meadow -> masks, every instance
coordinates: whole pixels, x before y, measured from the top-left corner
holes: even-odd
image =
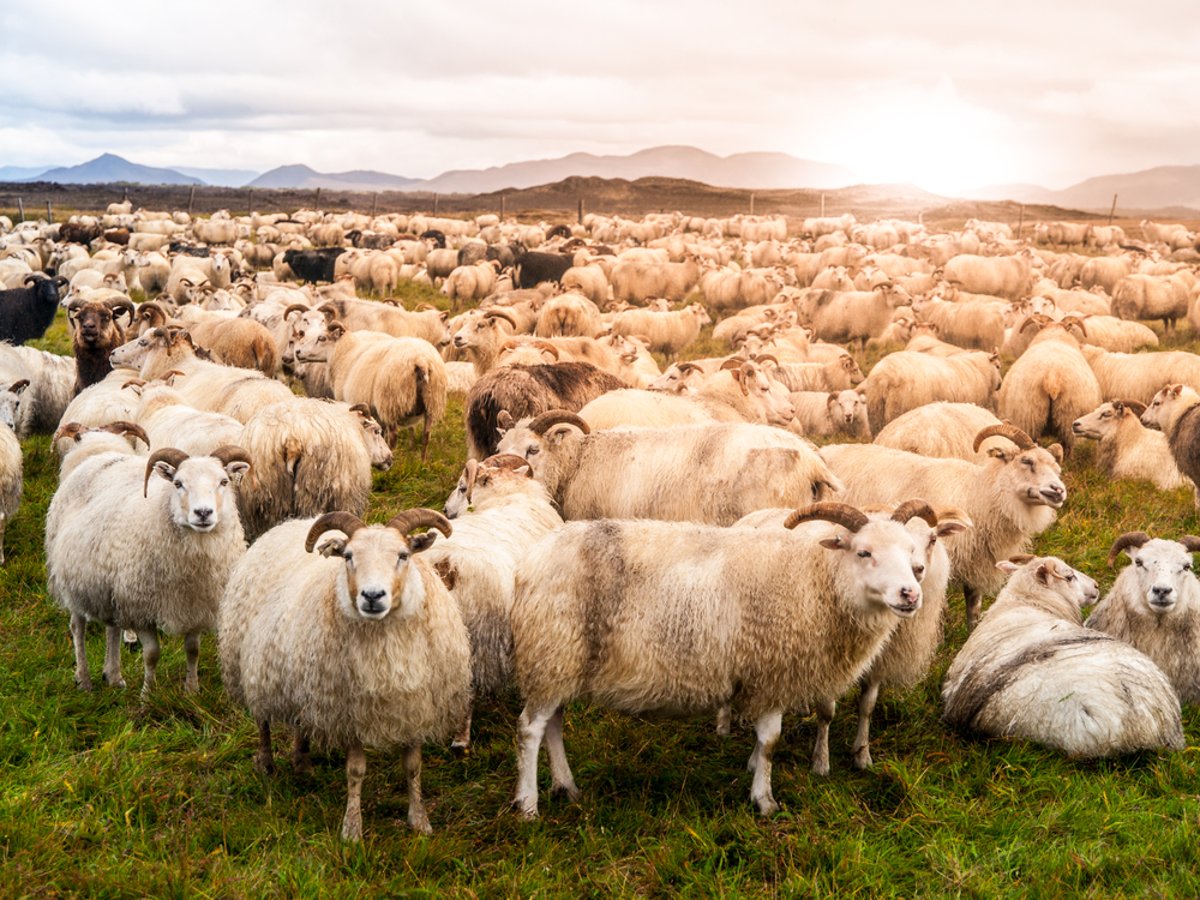
[[[297,778],[285,760],[270,779],[254,770],[255,725],[223,694],[212,636],[203,640],[200,694],[184,694],[182,641],[167,638],[154,696],[139,700],[140,659],[128,651],[124,662],[133,690],[76,690],[66,615],[46,594],[42,520],[56,484],[57,461],[45,436],[24,441],[25,499],[7,534],[8,561],[0,581],[0,896],[196,897],[598,895],[1079,896],[1200,896],[1200,714],[1184,710],[1188,750],[1083,764],[1025,743],[978,740],[946,730],[939,720],[940,677],[965,636],[961,593],[952,592],[945,644],[928,679],[916,691],[882,699],[873,724],[874,768],[863,773],[852,768],[853,698],[847,698],[831,731],[832,774],[824,779],[808,772],[814,719],[789,715],[775,761],[775,795],[785,809],[770,820],[759,819],[748,802],[752,732],[743,724],[719,738],[710,719],[645,721],[577,704],[566,711],[566,743],[583,800],[544,799],[539,822],[521,822],[507,807],[515,781],[515,695],[477,709],[474,748],[462,759],[440,746],[426,747],[424,784],[434,835],[424,838],[406,829],[403,763],[398,753],[368,752],[363,844],[345,845],[338,836],[346,795],[341,756],[317,756],[314,775]],[[1164,494],[1143,483],[1112,483],[1095,468],[1086,443],[1064,468],[1069,497],[1056,525],[1036,541],[1036,552],[1057,554],[1109,586],[1115,574],[1104,562],[1114,536],[1131,529],[1169,537],[1200,532],[1189,489]],[[465,456],[461,404],[452,403],[424,465],[403,438],[393,470],[377,474],[369,521],[382,521],[399,509],[421,505],[439,508],[456,480]],[[62,316],[39,346],[63,353],[69,349]],[[93,625],[88,650],[96,671],[103,652],[100,630]],[[1196,351],[1200,346],[1186,334],[1168,345]]]

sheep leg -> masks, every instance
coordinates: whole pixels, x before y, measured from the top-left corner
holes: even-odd
[[[361,791],[366,770],[365,753],[361,745],[356,743],[347,749],[346,771],[347,777],[347,801],[342,830],[342,839],[350,841],[362,841]]]
[[[836,712],[836,700],[829,698],[821,698],[815,704],[818,721],[816,737],[813,751],[811,768],[814,774],[826,776],[830,773],[829,748],[829,735],[830,725]]]
[[[406,748],[404,759],[409,802],[408,817],[408,824],[415,831],[425,834],[432,834],[432,829],[423,800],[420,777],[422,768],[421,745],[416,744]]]
[[[879,696],[880,686],[879,682],[866,682],[862,688],[858,705],[858,715],[857,730],[853,749],[855,766],[860,769],[867,769],[873,764],[869,742],[870,720]]]
[[[539,749],[549,721],[557,709],[556,705],[541,707],[535,710],[528,706],[521,713],[518,722],[518,781],[513,803],[522,818],[533,819],[537,817],[537,766]]]
[[[767,816],[779,811],[779,805],[774,799],[771,786],[773,753],[781,733],[782,711],[773,711],[762,716],[755,722],[756,744],[750,760],[753,765],[753,774],[751,790],[751,801],[757,805],[760,815]]]
[[[0,566],[5,565],[4,546],[4,537],[7,520],[6,514],[0,512]]]
[[[452,742],[451,749],[457,754],[464,755],[469,751],[471,740],[470,734],[471,730],[472,714],[472,707],[469,705],[463,721]]]
[[[723,704],[717,711],[715,730],[717,735],[722,736],[728,736],[731,731],[731,707],[727,704]]]
[[[312,774],[313,768],[310,756],[310,744],[308,736],[298,728],[293,733],[293,747],[292,760],[293,770],[296,775],[305,776]]]
[[[270,776],[275,771],[271,738],[270,720],[265,720],[259,723],[259,748],[255,755],[254,763],[257,770]]]
[[[422,462],[427,462],[431,428],[430,415],[426,412],[423,419],[422,457]]]
[[[187,665],[184,686],[186,692],[195,693],[199,691],[198,670],[198,661],[200,649],[201,634],[197,631],[184,636],[184,645]]]
[[[144,668],[144,678],[142,688],[143,697],[147,696],[154,687],[156,676],[156,670],[160,654],[160,647],[157,630],[154,626],[143,629],[137,629],[138,636],[143,648],[142,652]]]
[[[966,610],[966,617],[968,632],[973,631],[980,617],[982,602],[982,596],[980,590],[970,585],[964,584],[963,588]]]
[[[106,626],[106,648],[103,672],[103,679],[109,686],[123,688],[127,685],[123,678],[121,665],[122,631],[118,626]]]
[[[551,774],[551,792],[564,792],[571,801],[578,801],[581,794],[574,781],[565,752],[563,737],[563,721],[564,709],[561,705],[547,723],[545,738]]]
[[[86,619],[81,615],[72,612],[70,619],[70,630],[74,646],[76,666],[75,673],[75,680],[80,690],[89,692],[93,690],[93,686],[87,666],[85,638],[86,634]]]

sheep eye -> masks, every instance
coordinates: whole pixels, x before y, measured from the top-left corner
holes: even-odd
[[[181,489],[183,486],[181,481],[179,480],[174,480],[173,482],[173,486],[178,489]]]
[[[1027,458],[1022,461],[1024,465],[1032,469],[1035,468],[1035,464],[1033,460]]]
[[[228,485],[229,484],[229,480],[230,479],[226,478],[220,481],[220,486],[223,487]]]
[[[1192,563],[1188,563],[1184,564],[1183,569],[1185,571],[1192,571],[1193,567]]]
[[[409,554],[405,552],[398,553],[398,558],[397,560],[398,564],[402,564],[409,559]]]
[[[872,555],[871,551],[867,550],[860,550],[857,555],[861,558],[870,558]]]
[[[1072,582],[1076,580],[1076,575],[1072,574],[1066,577],[1068,582]]]
[[[1140,568],[1144,568],[1144,566],[1143,562],[1139,559],[1135,559],[1135,566]]]
[[[527,451],[526,457],[535,455],[539,452],[539,448],[536,446],[531,446]]]

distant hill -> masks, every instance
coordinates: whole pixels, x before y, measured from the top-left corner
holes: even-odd
[[[49,182],[64,184],[93,184],[126,182],[143,184],[196,185],[205,184],[200,178],[186,175],[172,169],[150,167],[134,163],[114,154],[106,153],[94,159],[76,166],[54,168],[33,177],[27,177],[19,180]]]
[[[229,187],[240,187],[247,184],[257,177],[259,172],[252,170],[229,169],[198,167],[173,166],[173,170],[187,176],[199,178],[207,185]]]
[[[1186,166],[1163,166],[1132,173],[1108,175],[1090,178],[1062,190],[1055,191],[1035,185],[1025,184],[990,186],[966,193],[969,198],[998,200],[1009,199],[1027,203],[1052,204],[1068,208],[1108,211],[1114,194],[1118,194],[1117,211],[1170,210],[1180,212],[1200,210],[1200,165]]]
[[[301,163],[274,168],[253,179],[245,186],[257,188],[286,189],[307,189],[324,188],[359,191],[407,190],[418,184],[420,180],[371,170],[354,170],[338,173],[321,173]]]
[[[26,166],[0,166],[0,181],[7,182],[16,182],[26,180],[40,175],[48,170],[57,167],[55,166],[43,165],[30,167]]]
[[[856,181],[854,174],[842,166],[804,160],[781,153],[759,152],[720,157],[690,146],[661,146],[622,156],[578,153],[555,159],[525,161],[479,170],[453,170],[415,185],[411,189],[449,193],[487,193],[509,188],[519,189],[557,182],[570,177],[618,178],[628,180],[650,177],[678,178],[720,187],[766,189],[843,187]]]

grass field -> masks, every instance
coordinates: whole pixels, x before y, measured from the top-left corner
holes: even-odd
[[[541,821],[523,824],[507,809],[515,778],[515,696],[477,711],[473,752],[461,760],[442,747],[426,748],[425,789],[435,835],[422,838],[407,831],[403,765],[397,753],[368,753],[363,845],[347,847],[337,838],[346,796],[341,757],[318,758],[314,776],[297,778],[285,761],[272,779],[252,768],[257,730],[221,689],[212,637],[203,641],[200,694],[184,694],[181,640],[167,639],[154,698],[138,701],[139,659],[124,660],[133,690],[76,691],[66,615],[47,597],[42,546],[44,515],[56,483],[56,461],[45,436],[25,441],[25,500],[7,535],[8,562],[0,578],[0,896],[205,897],[427,895],[971,895],[1200,896],[1200,715],[1185,710],[1186,751],[1083,764],[1026,744],[976,741],[948,731],[939,723],[939,677],[965,636],[961,595],[952,595],[947,641],[928,680],[912,693],[881,700],[873,728],[874,770],[858,773],[849,762],[854,717],[843,712],[833,726],[831,777],[814,777],[807,768],[814,721],[789,716],[776,760],[775,793],[785,810],[765,822],[752,813],[745,762],[754,739],[746,726],[718,738],[709,720],[648,722],[581,706],[567,712],[566,744],[584,800],[543,799]],[[1143,484],[1109,483],[1093,466],[1086,445],[1065,468],[1069,497],[1056,526],[1036,542],[1038,552],[1055,553],[1110,585],[1104,558],[1115,535],[1140,528],[1165,537],[1200,531],[1188,489],[1164,495]],[[377,476],[371,521],[413,504],[441,507],[465,456],[460,406],[455,404],[435,435],[427,467],[406,448],[391,471]],[[61,352],[67,347],[61,320],[42,344]],[[104,649],[95,627],[88,649],[96,672]]]

